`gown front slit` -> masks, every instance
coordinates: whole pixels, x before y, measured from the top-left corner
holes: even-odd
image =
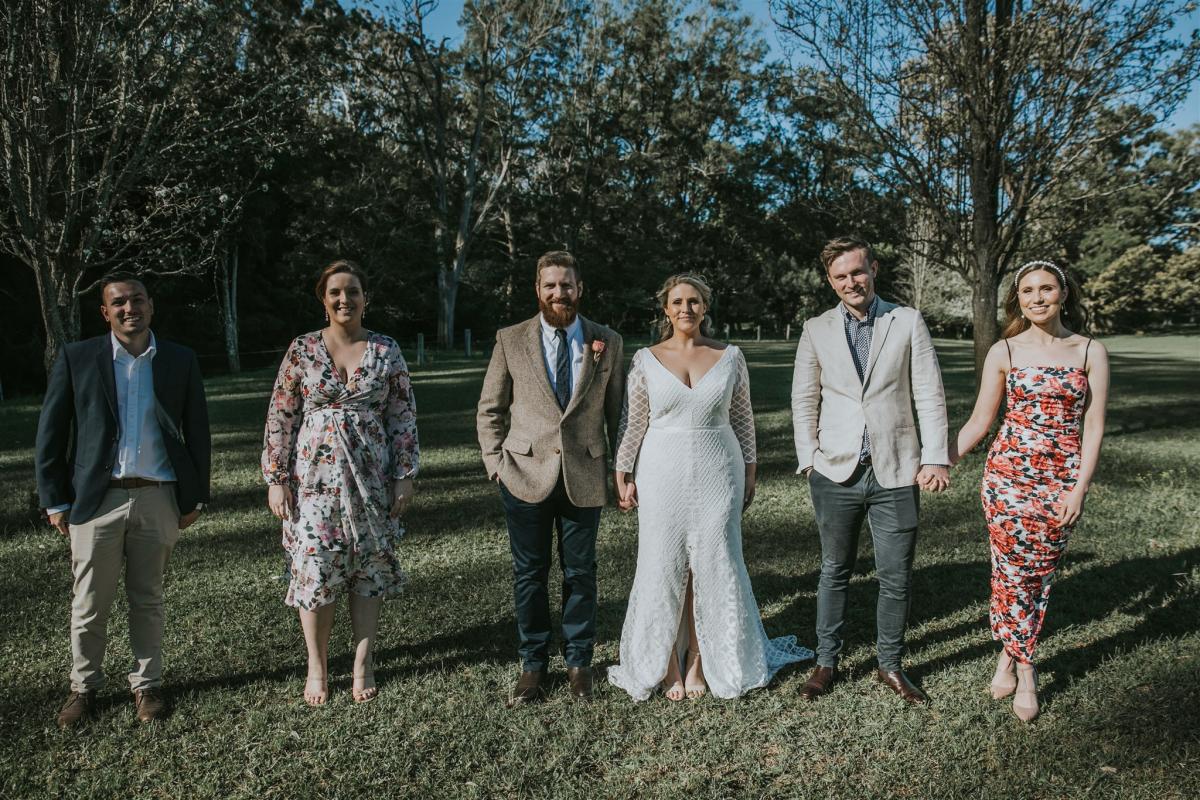
[[[746,364],[739,348],[729,345],[712,368],[690,388],[664,367],[648,348],[636,352],[627,381],[627,395],[618,436],[615,470],[634,473],[638,494],[639,555],[620,644],[620,663],[609,670],[609,681],[628,692],[634,700],[645,700],[662,684],[672,653],[681,658],[688,639],[683,608],[689,571],[692,577],[694,618],[706,682],[715,696],[729,699],[766,684],[786,664],[813,658],[811,651],[796,645],[795,636],[767,639],[742,554],[741,514],[745,485],[745,464],[756,461],[754,425]]]

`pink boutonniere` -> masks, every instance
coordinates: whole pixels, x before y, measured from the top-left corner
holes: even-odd
[[[591,342],[591,346],[593,357],[593,362],[599,362],[598,361],[606,349],[606,345],[604,341],[600,339],[596,339]]]

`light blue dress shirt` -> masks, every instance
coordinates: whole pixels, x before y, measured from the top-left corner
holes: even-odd
[[[567,344],[570,350],[571,378],[571,388],[572,396],[578,384],[584,357],[584,339],[581,322],[578,317],[565,329]],[[551,388],[556,390],[556,368],[559,344],[555,333],[557,329],[549,324],[543,316],[540,317],[544,360]]]

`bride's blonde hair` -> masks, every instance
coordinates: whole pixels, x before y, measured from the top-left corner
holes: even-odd
[[[665,313],[668,297],[672,289],[681,284],[688,284],[697,290],[705,307],[705,314],[700,323],[700,331],[703,336],[711,337],[712,331],[712,324],[708,313],[712,306],[712,292],[702,276],[692,273],[678,273],[667,278],[656,294],[656,298],[659,308],[664,311],[663,317],[658,323],[659,341],[664,341],[673,335],[673,326]]]

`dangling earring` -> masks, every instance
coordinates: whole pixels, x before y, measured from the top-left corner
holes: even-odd
[[[330,324],[330,318],[327,310],[324,315],[324,320],[326,325]]]

